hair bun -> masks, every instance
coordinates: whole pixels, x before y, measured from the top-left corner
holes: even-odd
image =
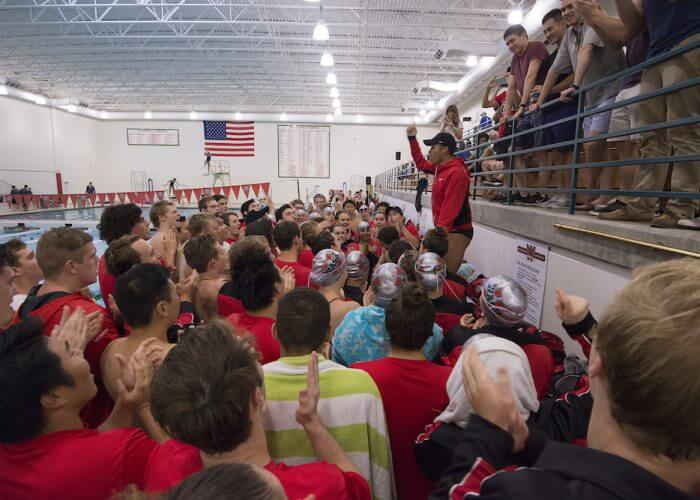
[[[418,308],[424,305],[428,299],[427,296],[421,287],[415,283],[409,283],[402,291],[401,298],[402,306],[407,309],[411,309]]]

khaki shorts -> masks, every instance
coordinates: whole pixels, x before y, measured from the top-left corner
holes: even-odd
[[[613,109],[610,123],[609,132],[615,132],[640,127],[639,112],[639,102],[630,104]],[[631,98],[640,95],[640,83],[634,86],[620,91],[615,101],[617,102]],[[607,140],[608,142],[631,141],[639,143],[641,138],[640,134],[634,134],[630,135],[614,137]]]

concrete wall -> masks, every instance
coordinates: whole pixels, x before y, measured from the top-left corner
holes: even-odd
[[[570,340],[562,328],[554,307],[556,289],[560,288],[570,293],[587,298],[590,302],[593,314],[599,318],[606,304],[630,281],[631,272],[628,268],[607,263],[567,249],[549,244],[549,256],[540,328],[560,335],[569,351],[582,355],[579,345]],[[465,255],[467,261],[476,265],[479,271],[488,276],[500,274],[513,276],[515,271],[516,240],[522,238],[535,241],[542,245],[548,245],[536,239],[537,235],[505,231],[485,224],[474,223],[474,238]],[[424,221],[419,230],[423,232],[432,226],[432,212],[430,208],[429,196],[424,196],[424,205],[420,219],[411,202],[395,192],[393,196],[382,193],[381,198],[393,205],[401,206],[410,219]]]
[[[174,176],[185,186],[196,187],[211,185],[211,178],[203,176],[203,129],[201,121],[106,121],[89,118],[15,99],[0,96],[0,170],[0,179],[13,184],[31,184],[35,192],[56,193],[54,170],[62,171],[65,192],[82,191],[87,182],[93,181],[98,190],[114,192],[130,190],[130,171],[145,171],[148,178],[152,178],[156,187],[163,187],[166,180]],[[403,126],[331,124],[330,179],[304,179],[300,181],[301,195],[316,188],[327,193],[330,188],[340,188],[344,181],[350,189],[354,180],[364,186],[364,176],[373,176],[396,165],[395,152],[400,151],[404,159],[411,157]],[[255,158],[230,158],[232,184],[270,182],[275,201],[287,201],[297,196],[297,186],[294,179],[278,179],[277,123],[256,123]],[[180,146],[127,146],[126,128],[179,128]],[[420,127],[421,138],[434,135],[436,127]]]

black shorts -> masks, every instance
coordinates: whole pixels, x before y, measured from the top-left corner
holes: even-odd
[[[515,137],[515,146],[521,150],[528,149],[544,145],[544,133],[542,129],[534,132],[525,134]],[[517,133],[526,131],[539,126],[543,124],[545,119],[544,113],[541,110],[534,113],[529,113],[517,120],[515,133]]]
[[[572,119],[564,123],[558,124],[544,129],[545,133],[545,144],[550,145],[575,139],[576,127],[576,120]],[[546,114],[545,123],[551,123],[576,114],[577,110],[577,105],[574,101],[573,103],[562,103],[556,104],[551,107],[546,109]],[[573,149],[573,145],[558,147],[557,150],[565,151]]]
[[[464,229],[460,230],[454,229],[449,233],[451,234],[460,234],[466,236],[471,241],[473,238],[473,228],[468,228],[470,229]]]

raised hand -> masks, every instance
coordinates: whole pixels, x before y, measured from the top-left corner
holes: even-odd
[[[481,417],[511,434],[514,440],[514,451],[517,452],[522,450],[529,433],[523,417],[517,412],[507,372],[504,367],[499,369],[496,381],[492,380],[486,371],[479,357],[478,351],[473,345],[467,349],[466,354],[463,358],[461,367],[463,384],[474,411]]]
[[[64,306],[61,319],[58,325],[54,326],[51,332],[51,337],[67,342],[70,347],[78,350],[83,351],[88,343],[99,333],[100,329],[95,327],[95,315],[99,316],[99,326],[101,326],[102,320],[100,311],[96,311],[88,316],[86,316],[82,308],[77,308],[71,313],[69,306]]]
[[[292,267],[286,266],[279,270],[283,281],[284,294],[289,292],[295,288],[296,284],[294,271]]]
[[[181,300],[182,301],[192,302],[198,281],[198,274],[196,270],[193,270],[191,274],[187,277],[180,281],[177,286],[177,290]]]
[[[116,381],[118,394],[122,403],[137,410],[149,405],[150,401],[150,382],[153,376],[154,366],[142,353],[135,353],[127,364],[122,355],[116,355],[119,362],[122,373],[121,377]],[[127,388],[125,380],[131,381],[131,388]]]
[[[313,423],[318,420],[317,407],[320,396],[320,392],[318,370],[318,355],[314,350],[311,354],[307,369],[306,384],[306,388],[300,391],[298,400],[299,404],[295,414],[296,421],[303,426]]]
[[[167,260],[170,256],[174,257],[178,247],[178,233],[173,230],[171,231],[167,231],[163,237],[162,242],[165,255],[164,258]]]
[[[560,289],[556,290],[555,306],[558,317],[562,320],[563,324],[568,325],[573,325],[580,322],[587,316],[590,311],[589,302],[584,298],[577,296],[568,294]]]
[[[406,131],[406,135],[409,137],[415,137],[417,134],[417,129],[415,125],[410,125],[412,126],[407,127]]]
[[[481,317],[476,319],[471,313],[467,313],[460,317],[460,325],[464,327],[476,330],[482,327],[485,323],[485,318]]]

